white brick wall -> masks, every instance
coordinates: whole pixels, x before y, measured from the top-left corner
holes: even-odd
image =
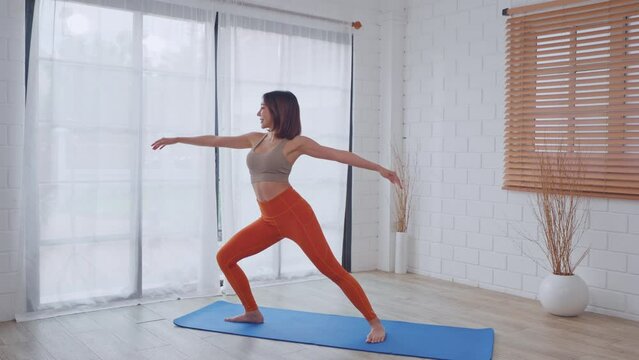
[[[421,118],[412,117],[406,141],[419,147],[409,147],[411,158],[430,159],[426,162],[418,162],[416,190],[419,215],[413,218],[412,227],[417,242],[430,244],[430,254],[415,257],[408,262],[410,271],[527,297],[535,297],[545,270],[527,257],[525,253],[541,254],[522,238],[521,233],[536,234],[536,222],[526,194],[501,190],[503,167],[503,145],[505,17],[501,16],[501,8],[538,3],[534,0],[511,1],[503,0],[412,0],[407,3],[409,16],[406,29],[405,58],[410,60],[410,71],[405,72],[403,79],[411,85],[405,95],[405,106],[412,114],[421,113]],[[590,229],[584,235],[582,244],[590,244],[593,250],[578,270],[589,285],[591,294],[589,310],[639,320],[639,201],[593,199]],[[421,69],[419,78],[413,77],[414,69]]]
[[[0,0],[0,7],[0,321],[13,318],[18,286],[18,259],[20,246],[17,241],[18,237],[17,218],[19,207],[19,186],[18,182],[20,169],[18,165],[21,151],[20,140],[24,115],[24,0]]]

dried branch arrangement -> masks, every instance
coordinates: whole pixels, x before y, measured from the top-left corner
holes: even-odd
[[[395,170],[401,182],[402,186],[401,187],[395,186],[395,207],[395,232],[407,232],[409,222],[412,210],[412,180],[410,172],[408,159],[405,160],[397,148],[393,148],[393,154],[394,158]]]
[[[550,269],[541,264],[545,269],[557,275],[573,275],[575,269],[585,257],[590,250],[588,247],[578,258],[574,255],[586,225],[589,220],[588,199],[575,190],[583,180],[582,164],[579,154],[564,152],[538,152],[539,158],[538,168],[539,186],[534,203],[535,214],[542,232],[539,238],[526,237],[526,239],[538,245],[550,263]]]

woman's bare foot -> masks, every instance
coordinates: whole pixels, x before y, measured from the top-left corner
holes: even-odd
[[[379,319],[376,318],[368,322],[371,326],[371,330],[367,337],[366,342],[369,343],[379,343],[384,341],[386,336],[385,330]]]
[[[263,316],[259,310],[254,310],[256,311],[250,311],[243,314],[228,318],[225,318],[225,321],[232,322],[252,323],[256,323],[259,324],[264,322]]]

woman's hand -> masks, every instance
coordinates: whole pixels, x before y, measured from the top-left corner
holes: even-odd
[[[153,150],[161,149],[167,145],[170,145],[175,144],[178,142],[178,138],[162,138],[156,141],[151,145]]]
[[[401,182],[399,178],[395,172],[388,169],[382,167],[379,171],[380,175],[387,179],[392,183],[402,188],[402,186]]]

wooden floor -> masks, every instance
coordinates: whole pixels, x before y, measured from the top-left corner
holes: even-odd
[[[468,327],[493,327],[496,335],[493,359],[639,359],[639,323],[591,313],[575,318],[563,318],[545,314],[536,301],[410,274],[400,275],[376,272],[354,274],[369,295],[377,314],[383,319],[399,320]],[[172,319],[222,298],[216,297],[164,302],[19,323],[11,322],[0,323],[0,359],[58,359],[118,359],[221,359],[285,359],[413,359],[410,358],[259,339],[178,328],[172,324]],[[347,315],[360,315],[330,280],[317,280],[307,282],[258,288],[254,292],[259,305]],[[231,301],[237,301],[236,297],[226,297]]]

